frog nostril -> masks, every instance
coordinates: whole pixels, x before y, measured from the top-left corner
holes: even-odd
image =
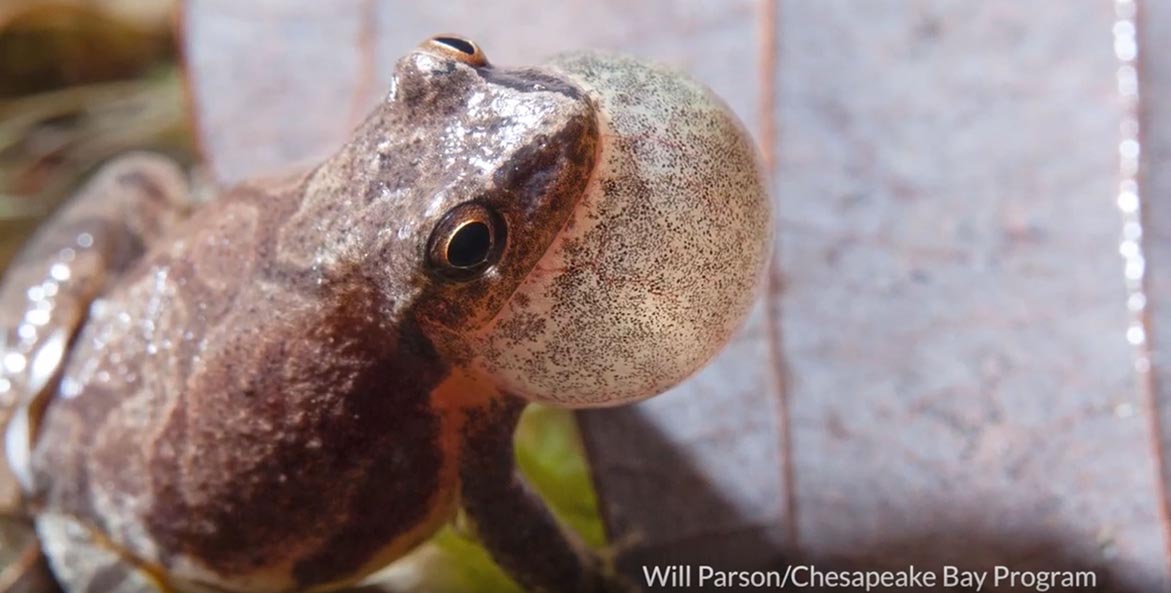
[[[473,55],[477,52],[475,46],[465,39],[455,37],[443,36],[438,36],[433,38],[434,41],[452,48],[469,55]]]
[[[487,258],[492,246],[491,232],[486,223],[476,221],[464,225],[455,232],[447,246],[447,259],[454,266],[461,268],[473,267],[484,262]]]

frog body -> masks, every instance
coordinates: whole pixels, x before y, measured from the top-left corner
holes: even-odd
[[[749,306],[769,248],[769,208],[754,150],[732,115],[696,83],[625,58],[574,54],[537,68],[495,69],[474,43],[456,36],[430,38],[398,62],[391,92],[337,154],[305,175],[241,185],[188,214],[178,174],[144,184],[142,170],[167,170],[154,156],[124,161],[96,183],[103,193],[138,182],[140,199],[107,212],[87,212],[90,239],[70,248],[84,260],[89,250],[112,250],[127,217],[153,203],[159,212],[120,256],[102,258],[88,270],[35,255],[77,235],[60,224],[34,241],[0,291],[0,304],[14,309],[8,348],[31,361],[6,379],[14,399],[6,449],[54,571],[67,590],[289,591],[334,589],[357,582],[425,540],[462,505],[497,561],[533,590],[591,590],[615,584],[516,479],[508,436],[524,403],[538,401],[575,407],[613,405],[654,395],[694,371],[725,342]],[[73,301],[49,300],[47,321],[23,331],[40,300],[19,296],[44,275],[65,277],[59,295],[75,294]],[[537,524],[524,539],[502,535],[521,513]],[[527,569],[524,555],[546,555],[547,569]],[[37,357],[55,343],[60,355]]]

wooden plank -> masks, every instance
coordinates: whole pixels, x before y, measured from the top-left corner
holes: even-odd
[[[1168,577],[1149,427],[1124,333],[1129,319],[1118,248],[1120,221],[1115,205],[1119,113],[1110,32],[1113,19],[1110,3],[1083,0],[1040,5],[1011,2],[847,2],[787,3],[779,21],[781,91],[776,113],[783,133],[776,173],[785,291],[780,295],[792,409],[792,450],[798,551],[806,557],[843,566],[877,567],[933,566],[1096,569],[1115,586],[1137,591],[1167,590]]]
[[[1139,133],[1141,139],[1140,184],[1143,255],[1146,263],[1144,289],[1150,377],[1147,387],[1151,392],[1159,439],[1156,454],[1159,465],[1165,513],[1171,486],[1171,469],[1166,461],[1171,452],[1171,4],[1163,2],[1144,2],[1138,16],[1140,91]]]
[[[230,0],[192,0],[183,4],[182,33],[190,99],[195,117],[195,133],[215,179],[227,185],[252,176],[279,174],[285,170],[317,162],[346,141],[356,111],[366,108],[355,96],[364,93],[370,59],[366,52],[367,3],[360,0],[337,0],[329,3],[268,0],[241,2]]]

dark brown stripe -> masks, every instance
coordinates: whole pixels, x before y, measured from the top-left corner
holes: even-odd
[[[564,79],[533,69],[511,69],[477,68],[476,72],[488,83],[502,86],[524,92],[553,92],[561,94],[571,99],[580,100],[584,97],[583,91]]]

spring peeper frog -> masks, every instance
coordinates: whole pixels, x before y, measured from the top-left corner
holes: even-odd
[[[518,415],[528,401],[575,407],[618,405],[658,394],[700,368],[728,339],[750,306],[770,244],[770,207],[754,147],[733,114],[701,85],[681,75],[620,56],[572,53],[535,68],[493,68],[475,43],[453,35],[430,38],[398,62],[391,91],[339,152],[309,173],[285,180],[246,183],[196,208],[180,170],[156,156],[130,156],[109,165],[29,243],[0,286],[0,391],[9,412],[5,454],[52,570],[66,591],[318,591],[354,584],[424,541],[461,507],[495,560],[529,590],[588,592],[625,586],[556,522],[516,472],[510,440]]]

